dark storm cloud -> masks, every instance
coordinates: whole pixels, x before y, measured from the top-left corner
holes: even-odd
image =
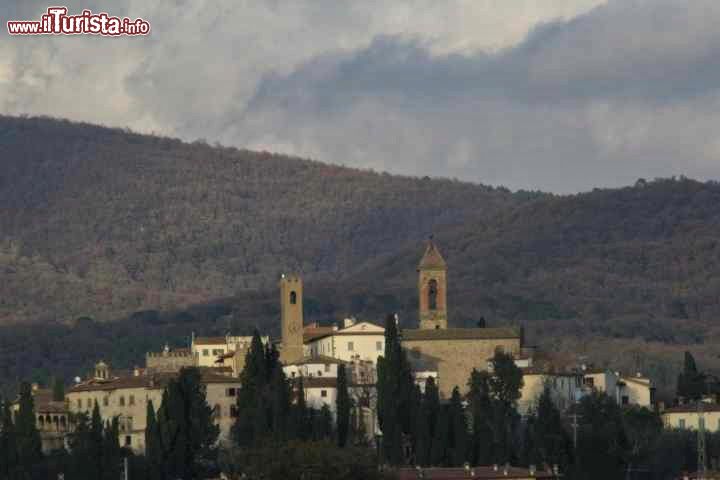
[[[593,9],[604,0],[519,0],[494,4],[470,1],[398,0],[351,3],[306,1],[280,2],[145,2],[129,0],[121,3],[75,2],[68,6],[72,12],[83,8],[151,19],[153,31],[149,38],[2,38],[0,45],[0,112],[47,114],[179,136],[284,152],[352,166],[419,175],[439,175],[522,188],[537,188],[565,192],[632,183],[637,178],[682,174],[703,178],[720,178],[720,145],[713,128],[720,120],[720,4],[713,0],[616,0]],[[48,5],[34,1],[0,5],[2,18],[37,18]]]

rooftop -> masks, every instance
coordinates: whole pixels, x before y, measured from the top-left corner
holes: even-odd
[[[429,340],[456,340],[489,339],[513,339],[521,337],[521,332],[519,327],[494,327],[490,328],[459,328],[437,329],[406,329],[402,330],[402,341]]]
[[[432,239],[430,239],[426,248],[425,252],[417,268],[421,270],[426,269],[446,269],[447,265],[444,259],[437,248]]]
[[[67,390],[67,394],[80,392],[99,391],[110,391],[120,389],[145,388],[155,388],[160,389],[165,387],[170,381],[178,375],[178,372],[161,372],[148,374],[116,376],[108,380],[94,379],[90,379],[82,382],[71,387]],[[227,370],[219,368],[197,368],[200,370],[202,383],[206,384],[221,383],[240,383],[239,378],[232,377],[218,372]]]

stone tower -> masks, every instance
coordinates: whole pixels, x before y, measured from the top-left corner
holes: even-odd
[[[447,312],[447,266],[445,261],[431,238],[428,243],[427,247],[418,267],[419,316],[420,324],[420,329],[447,329],[448,325]]]
[[[281,332],[282,340],[281,359],[285,364],[303,359],[303,286],[301,278],[297,275],[288,275],[286,274],[281,276],[280,283],[281,321]]]

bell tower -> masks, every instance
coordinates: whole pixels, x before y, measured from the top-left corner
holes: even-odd
[[[281,359],[284,363],[294,362],[303,359],[303,288],[302,279],[297,275],[292,275],[282,274],[280,281],[281,323],[281,332],[282,348],[280,353]]]
[[[447,265],[431,237],[418,267],[419,318],[420,322],[419,329],[447,329],[448,325],[447,312]]]

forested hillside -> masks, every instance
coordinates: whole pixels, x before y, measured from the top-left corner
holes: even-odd
[[[191,333],[221,333],[230,328],[246,331],[254,326],[277,332],[276,282],[280,271],[298,271],[306,278],[306,321],[330,322],[348,314],[376,320],[387,311],[400,311],[404,325],[416,324],[415,268],[427,236],[433,233],[449,265],[450,323],[471,325],[483,315],[492,324],[511,322],[526,325],[530,340],[571,357],[651,372],[657,380],[672,383],[684,349],[691,349],[704,367],[719,366],[716,350],[720,335],[714,321],[720,311],[720,244],[720,185],[683,179],[639,182],[633,187],[566,196],[519,192],[441,179],[399,177],[276,155],[211,146],[50,119],[0,117],[0,325],[0,384],[22,376],[46,377],[60,363],[63,375],[75,375],[100,355],[122,366],[141,362],[145,348],[159,348],[163,339],[180,344]]]

